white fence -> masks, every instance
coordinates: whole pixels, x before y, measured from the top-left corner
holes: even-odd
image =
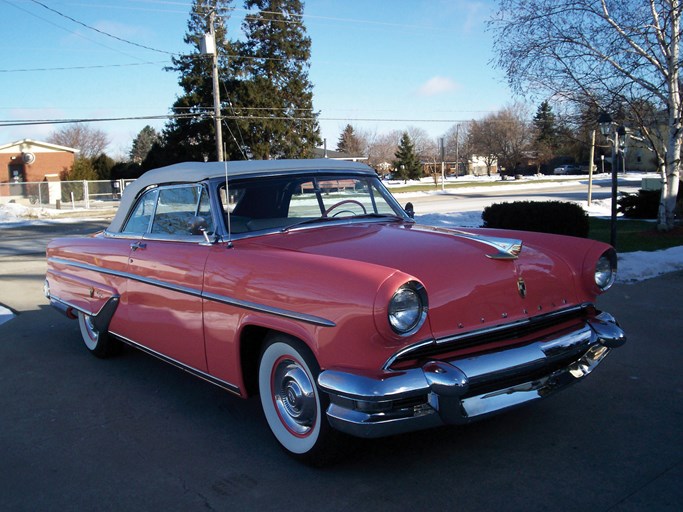
[[[9,182],[0,183],[0,204],[9,203],[23,204],[27,206],[63,209],[92,209],[117,208],[122,190],[134,180],[101,180],[97,181],[53,181],[31,182]]]

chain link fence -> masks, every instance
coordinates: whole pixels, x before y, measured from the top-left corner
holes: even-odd
[[[38,207],[58,209],[104,209],[117,208],[122,191],[132,180],[65,181],[55,180],[47,180],[40,182],[8,182],[0,183],[0,204],[9,203],[15,203],[31,207]]]

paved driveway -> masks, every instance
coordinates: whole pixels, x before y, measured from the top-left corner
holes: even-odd
[[[0,509],[9,511],[24,510],[180,510],[345,510],[572,511],[676,511],[683,510],[683,312],[681,306],[683,271],[633,285],[617,285],[600,303],[619,318],[629,337],[628,344],[614,353],[584,382],[544,402],[465,427],[447,428],[352,444],[348,459],[331,468],[316,471],[292,461],[275,445],[262,417],[258,400],[243,401],[185,373],[129,348],[119,358],[103,361],[90,356],[81,345],[77,324],[50,310],[41,294],[44,265],[41,255],[0,256],[0,302],[19,312],[16,318],[0,327]]]

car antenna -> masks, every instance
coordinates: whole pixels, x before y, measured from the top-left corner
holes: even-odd
[[[226,160],[224,160],[225,180],[226,205],[227,217],[228,241],[227,248],[233,248],[232,238],[231,231],[231,224],[230,201],[229,187],[228,172],[228,164]],[[226,148],[224,143],[224,154],[226,154]]]

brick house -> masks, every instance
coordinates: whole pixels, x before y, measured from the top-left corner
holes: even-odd
[[[0,183],[37,182],[43,182],[47,176],[52,177],[56,175],[60,177],[65,172],[70,171],[74,163],[75,157],[79,150],[54,144],[26,139],[7,144],[0,145]]]

